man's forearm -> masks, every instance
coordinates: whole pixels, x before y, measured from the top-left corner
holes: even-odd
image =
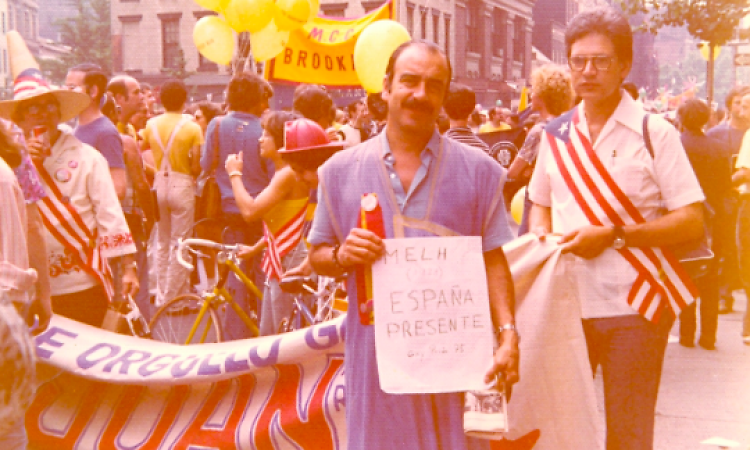
[[[37,297],[43,301],[48,302],[51,294],[47,251],[45,234],[43,224],[36,204],[27,205],[28,237],[27,245],[29,257],[29,266],[37,271],[36,293]]]
[[[334,246],[326,244],[322,244],[318,245],[314,245],[309,254],[310,263],[317,274],[326,276],[337,277],[342,275],[346,272],[341,267],[334,262],[333,255]]]
[[[551,208],[542,206],[537,204],[533,204],[529,216],[529,230],[532,232],[537,229],[544,229],[548,233],[552,231]]]
[[[504,325],[515,323],[515,298],[514,287],[511,273],[505,256],[502,247],[494,250],[484,253],[485,266],[486,270],[489,297],[492,317],[492,322],[495,329]]]
[[[124,199],[126,194],[127,188],[127,181],[126,172],[125,168],[110,168],[110,173],[117,196],[120,200]]]
[[[640,224],[623,226],[626,244],[630,247],[651,247],[675,245],[697,239],[703,235],[704,227],[703,207],[701,203],[695,203],[670,212],[658,219]]]

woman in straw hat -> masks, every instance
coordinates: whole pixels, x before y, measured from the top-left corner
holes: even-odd
[[[61,130],[58,125],[77,116],[91,101],[87,95],[71,91],[53,90],[42,77],[38,66],[19,34],[11,30],[7,35],[11,69],[15,79],[13,100],[0,102],[0,117],[11,120],[21,128],[26,138],[27,148],[40,175],[48,197],[38,205],[45,225],[53,309],[55,313],[95,326],[100,326],[114,293],[114,280],[105,258],[123,257],[122,295],[134,294],[138,289],[136,271],[132,259],[135,247],[116,195],[106,160],[96,149],[82,143],[67,131]]]

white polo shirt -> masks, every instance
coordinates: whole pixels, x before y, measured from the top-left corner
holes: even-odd
[[[649,132],[655,155],[653,159],[644,144],[642,123],[645,112],[629,95],[621,95],[620,104],[606,123],[593,146],[595,152],[613,178],[646,220],[651,221],[670,211],[701,201],[705,198],[682,145],[677,130],[663,118],[653,115],[649,118]],[[582,318],[610,317],[638,313],[627,304],[627,296],[636,278],[637,272],[614,248],[609,248],[596,258],[588,260],[574,256],[573,269],[582,307]],[[532,202],[551,208],[552,232],[564,234],[590,224],[563,179],[551,152],[545,131],[541,141],[536,168],[529,184],[529,195]],[[588,138],[589,134],[583,103],[578,110],[580,121],[577,129]],[[601,191],[622,218],[626,216],[617,202],[613,201],[607,188]],[[604,216],[601,220],[606,226],[612,223]]]
[[[736,169],[746,168],[750,168],[750,132],[745,132],[742,141],[735,165]]]

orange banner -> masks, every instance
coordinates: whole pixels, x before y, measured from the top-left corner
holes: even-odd
[[[265,69],[265,78],[270,81],[295,84],[300,83],[318,84],[333,88],[361,88],[360,83],[355,71],[353,53],[357,38],[365,27],[377,20],[391,19],[395,17],[393,0],[388,0],[382,6],[366,15],[356,19],[343,19],[318,17],[302,28],[291,32],[287,46],[278,56],[267,63]]]

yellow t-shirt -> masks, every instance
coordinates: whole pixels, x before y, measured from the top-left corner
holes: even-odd
[[[479,130],[479,133],[487,133],[491,132],[507,130],[511,129],[510,125],[503,123],[498,127],[494,126],[491,121],[488,121],[481,126]]]
[[[193,147],[202,145],[203,139],[202,132],[199,125],[192,120],[188,119],[178,131],[173,141],[169,156],[170,165],[173,171],[187,174],[191,174],[190,151]],[[169,112],[148,120],[146,127],[142,131],[144,141],[148,143],[148,147],[152,150],[157,170],[163,169],[162,164],[163,152],[162,145],[166,147],[173,129],[185,116],[180,113]],[[152,134],[154,124],[161,139],[161,146]]]

